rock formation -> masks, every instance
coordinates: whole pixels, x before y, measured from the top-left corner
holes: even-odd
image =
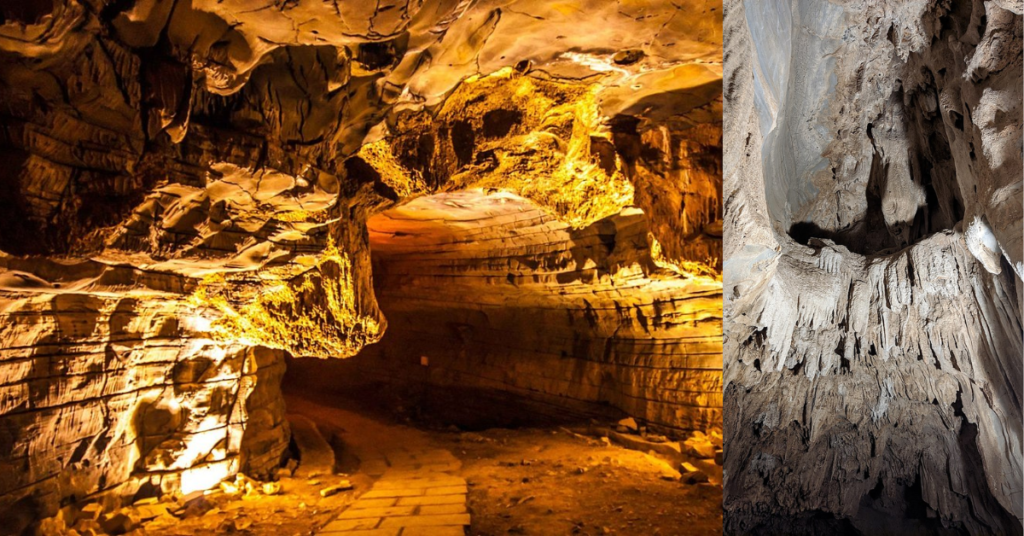
[[[725,515],[727,533],[821,532],[888,534],[965,530],[973,534],[1020,534],[1022,530],[1022,238],[1022,23],[1020,2],[875,2],[846,1],[736,2],[726,3],[725,147],[724,171],[727,233],[725,248]]]
[[[611,340],[612,321],[629,326],[612,346],[615,357],[638,367],[649,348],[630,341],[654,329],[676,338],[706,316],[713,332],[721,312],[689,314],[686,294],[715,295],[714,275],[721,267],[721,6],[697,0],[627,4],[580,0],[561,3],[441,0],[360,2],[244,0],[17,0],[0,5],[0,229],[0,445],[0,515],[15,532],[65,502],[100,494],[112,501],[205,488],[239,470],[258,475],[277,464],[289,438],[279,388],[286,356],[346,359],[383,337],[389,325],[375,298],[367,222],[373,215],[421,196],[479,188],[514,194],[535,204],[528,209],[559,247],[521,253],[525,261],[557,262],[569,276],[547,275],[521,300],[555,299],[563,282],[568,293],[609,292],[613,282],[643,282],[654,295],[594,298],[595,307],[621,306],[622,312],[587,312],[575,296],[560,302],[593,341]],[[662,405],[645,409],[626,385],[608,391],[611,402],[673,427],[705,426],[719,416],[714,364],[670,354],[646,382],[677,381],[688,386]],[[498,295],[512,295],[534,272],[508,265]],[[606,244],[611,228],[622,229],[623,245]],[[666,353],[690,352],[689,343],[668,342]],[[500,240],[471,253],[500,255]],[[692,281],[691,272],[710,276],[708,289]],[[591,357],[599,350],[558,346]]]
[[[420,408],[423,415],[472,427],[563,421],[595,416],[631,414],[658,432],[679,436],[685,431],[718,428],[721,422],[721,283],[712,277],[690,275],[652,256],[647,217],[638,209],[628,209],[577,230],[514,194],[470,190],[422,197],[368,220],[377,299],[391,326],[381,341],[353,359],[328,363],[293,362],[291,371],[302,384],[321,384],[322,388],[393,394],[402,403]]]

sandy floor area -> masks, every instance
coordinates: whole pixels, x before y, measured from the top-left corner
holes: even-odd
[[[477,432],[418,427],[379,412],[357,410],[343,401],[313,402],[292,395],[288,407],[314,420],[336,452],[339,474],[305,478],[281,477],[281,493],[267,496],[258,488],[247,494],[217,493],[192,502],[184,509],[180,503],[167,503],[177,515],[162,514],[140,526],[146,535],[186,535],[219,533],[292,535],[315,534],[371,486],[375,477],[360,469],[355,452],[365,452],[367,448],[387,449],[393,443],[414,443],[447,450],[462,462],[460,474],[469,484],[468,509],[471,515],[470,536],[537,535],[703,535],[722,534],[721,487],[713,484],[683,484],[667,463],[649,454],[620,447],[561,428],[493,429]],[[355,488],[322,498],[320,490],[347,479]]]

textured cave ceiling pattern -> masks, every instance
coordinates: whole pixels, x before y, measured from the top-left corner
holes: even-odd
[[[532,299],[554,299],[566,320],[605,334],[615,321],[634,329],[691,329],[694,318],[675,324],[682,293],[721,293],[715,278],[722,268],[722,4],[697,0],[597,1],[426,0],[361,2],[306,0],[19,0],[0,4],[0,434],[0,519],[49,514],[60,502],[102,491],[130,498],[137,490],[200,490],[240,470],[256,476],[276,465],[289,436],[279,386],[286,357],[348,358],[383,338],[390,324],[376,301],[367,220],[397,205],[411,211],[417,197],[470,191],[521,199],[558,240],[550,256],[581,277],[548,276]],[[649,416],[679,427],[713,426],[722,413],[720,397],[681,392]],[[619,316],[580,309],[573,293],[610,292],[611,276],[650,289],[655,300],[635,294],[598,302],[629,304]],[[593,240],[606,242],[623,225],[622,245],[605,248],[600,265],[572,252]],[[524,274],[511,270],[490,282],[497,297],[514,292]],[[613,359],[633,360],[650,349],[622,342]],[[705,392],[716,391],[721,373],[695,380]],[[721,310],[707,313],[706,331],[720,330]],[[668,363],[688,347],[669,344]],[[570,377],[557,395],[577,388]],[[621,387],[621,405],[634,404]],[[557,302],[562,283],[570,297]]]
[[[726,59],[726,154],[725,331],[726,529],[733,534],[758,529],[770,532],[806,526],[814,530],[910,533],[948,528],[979,534],[1020,534],[1022,515],[1022,272],[1022,7],[1020,1],[904,2],[819,1],[765,2],[730,0],[725,7]]]

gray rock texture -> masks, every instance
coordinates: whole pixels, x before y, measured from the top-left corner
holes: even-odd
[[[877,2],[798,0],[726,3],[724,195],[726,199],[725,284],[725,516],[727,533],[822,533],[905,534],[965,530],[973,534],[1020,534],[1022,530],[1022,280],[1021,11],[1019,2]]]

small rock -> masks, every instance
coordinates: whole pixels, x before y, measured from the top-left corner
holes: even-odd
[[[165,504],[156,504],[150,503],[150,504],[137,505],[136,510],[141,520],[147,521],[169,513],[168,506]]]
[[[62,517],[58,515],[48,518],[42,520],[37,528],[36,534],[40,535],[61,534],[65,534],[67,531],[67,527]]]
[[[127,514],[123,512],[115,512],[104,519],[101,523],[103,530],[110,535],[117,535],[124,534],[132,530],[138,525],[138,521]]]
[[[346,480],[342,480],[338,485],[328,487],[320,490],[320,495],[325,498],[336,494],[340,492],[353,489],[353,486],[350,481]]]
[[[98,503],[91,503],[82,507],[79,513],[78,519],[90,519],[97,520],[101,515],[103,511],[102,506]]]
[[[59,510],[54,517],[62,521],[67,526],[73,525],[78,518],[78,509],[73,505],[67,505]]]
[[[225,493],[229,495],[238,495],[241,491],[240,489],[235,483],[224,481],[219,484],[220,489]]]
[[[724,464],[724,453],[721,449],[717,449],[715,453],[714,460],[715,460],[715,464],[719,466],[723,466]]]
[[[709,482],[709,476],[702,472],[698,472],[685,476],[683,479],[684,482],[691,485]]]
[[[715,450],[710,441],[703,437],[690,437],[682,444],[683,452],[691,456],[703,459],[713,459],[715,455]]]
[[[80,534],[84,534],[89,530],[98,534],[102,534],[103,530],[98,521],[91,519],[81,519],[74,525],[74,529]]]
[[[265,482],[262,486],[262,490],[263,494],[268,495],[277,495],[281,493],[282,487],[280,483],[276,482]]]
[[[680,466],[680,471],[682,475],[682,481],[688,484],[697,484],[707,482],[709,481],[709,476],[695,466],[687,462],[683,462]]]
[[[214,505],[200,492],[198,496],[193,498],[189,498],[194,494],[191,494],[182,499],[183,505],[179,512],[179,516],[187,518],[200,516],[213,509]]]
[[[638,432],[639,428],[637,423],[634,418],[630,417],[618,421],[616,428],[617,430],[622,429],[623,432],[634,433]]]
[[[620,51],[613,55],[613,60],[616,64],[623,65],[629,65],[640,61],[645,55],[644,51],[639,49],[630,49],[626,50]]]
[[[182,496],[178,499],[179,504],[186,506],[193,501],[197,501],[204,500],[205,496],[205,492],[200,490],[201,491],[194,491],[186,495]]]

